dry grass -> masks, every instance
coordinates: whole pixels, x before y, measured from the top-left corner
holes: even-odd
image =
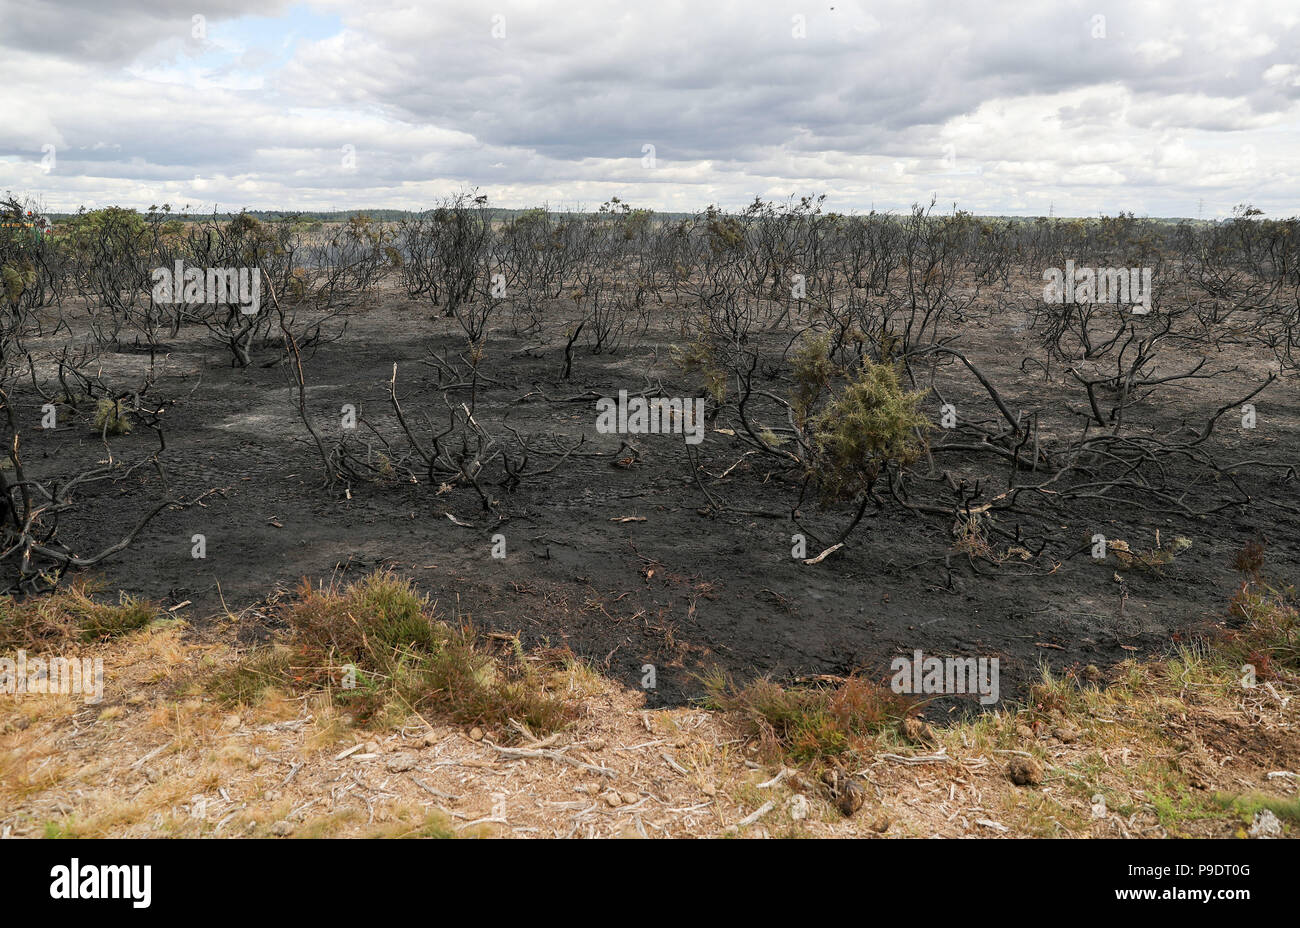
[[[440,621],[436,608],[416,591],[409,581],[388,572],[376,572],[343,587],[316,588],[303,583],[296,598],[281,610],[291,632],[286,645],[260,649],[209,678],[209,691],[233,705],[256,703],[265,689],[279,687],[298,692],[328,692],[341,707],[380,728],[402,724],[413,716],[512,731],[511,719],[533,733],[548,734],[564,727],[574,718],[575,708],[549,690],[543,673],[556,667],[563,655],[525,655],[516,639],[495,650],[469,624]]]
[[[1300,696],[1291,677],[1295,616],[1291,597],[1250,578],[1219,633],[1157,660],[1064,676],[1045,673],[1025,704],[934,729],[917,722],[898,698],[856,677],[838,686],[784,687],[767,680],[741,687],[714,679],[715,707],[644,711],[642,693],[624,689],[563,654],[524,655],[514,641],[483,640],[432,618],[436,610],[392,578],[382,575],[342,589],[305,592],[283,608],[302,611],[291,643],[249,654],[196,639],[181,621],[163,621],[83,647],[106,662],[105,700],[94,706],[74,697],[0,697],[0,834],[34,836],[682,836],[1244,836],[1264,808],[1276,815],[1288,836],[1299,828]],[[520,719],[498,686],[522,681],[530,701],[539,694],[566,706],[568,722],[547,734]],[[376,678],[377,711],[303,670],[337,667],[345,656],[365,664]],[[826,766],[857,778],[866,802],[851,818],[842,815],[817,773]],[[446,682],[430,695],[385,676],[403,661],[420,680]],[[1038,782],[1018,786],[1007,777],[1014,759],[1038,762]],[[81,620],[45,613],[40,622],[23,618],[16,627],[81,629]],[[1267,655],[1254,688],[1241,685],[1241,655]],[[488,692],[459,715],[449,708],[467,693]],[[397,694],[422,710],[392,711]],[[50,610],[51,599],[6,607]],[[460,669],[450,672],[430,660],[439,654]],[[68,608],[86,610],[84,600],[70,597]]]
[[[727,713],[746,738],[757,743],[765,759],[818,765],[854,763],[870,754],[880,735],[892,732],[918,708],[915,700],[894,694],[888,688],[856,676],[833,685],[787,688],[763,678],[740,688],[724,676],[712,675],[705,680],[713,707]]]
[[[92,598],[91,591],[83,585],[72,585],[51,596],[22,600],[6,595],[0,597],[0,651],[55,649],[77,642],[89,642],[121,635],[142,627],[163,614],[156,605],[121,594],[117,605],[101,603]]]

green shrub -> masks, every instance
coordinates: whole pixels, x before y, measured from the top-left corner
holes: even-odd
[[[906,465],[917,459],[925,450],[924,432],[932,426],[919,407],[925,391],[910,392],[903,390],[898,369],[894,365],[864,360],[861,372],[810,421],[816,460],[813,472],[819,482],[824,502],[851,499],[870,490],[885,467]]]
[[[133,425],[120,400],[112,400],[105,398],[98,402],[93,419],[93,424],[96,434],[125,435],[132,431]]]

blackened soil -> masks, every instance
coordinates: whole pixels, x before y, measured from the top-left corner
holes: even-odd
[[[520,632],[526,644],[566,645],[630,686],[640,687],[648,663],[657,669],[650,704],[678,702],[702,693],[699,674],[718,667],[738,679],[860,673],[885,681],[897,655],[998,657],[1002,699],[1022,697],[1044,663],[1058,670],[1142,656],[1220,621],[1236,581],[1229,562],[1248,539],[1267,539],[1271,574],[1282,583],[1295,580],[1300,494],[1281,468],[1240,476],[1253,502],[1203,519],[1106,503],[1046,509],[1020,523],[1029,560],[994,538],[998,562],[955,549],[950,518],[919,516],[895,505],[869,512],[845,548],[810,567],[791,556],[797,488],[725,431],[737,423],[717,419],[698,450],[705,484],[729,509],[713,511],[692,476],[680,436],[629,436],[638,459],[616,437],[596,434],[593,398],[662,383],[667,396],[700,396],[703,387],[670,359],[677,333],[661,332],[613,354],[576,350],[571,380],[561,381],[564,339],[558,320],[544,337],[492,332],[475,401],[475,417],[505,439],[505,420],[533,445],[532,471],[558,464],[557,446],[584,443],[550,474],[527,477],[489,513],[471,488],[439,489],[424,480],[325,486],[321,459],[298,419],[287,365],[233,369],[219,347],[186,333],[173,342],[155,393],[170,400],[164,478],[143,468],[124,481],[93,484],[78,496],[84,505],[60,524],[60,539],[84,555],[120,537],[165,489],[187,499],[218,488],[201,506],[159,514],[130,549],[91,571],[102,585],[179,604],[202,633],[223,615],[308,579],[352,578],[383,564],[412,577],[443,609],[489,629]],[[397,363],[402,404],[427,441],[426,411],[441,428],[448,421],[428,358],[435,351],[454,363],[465,343],[455,322],[395,295],[358,310],[341,339],[321,345],[306,361],[308,410],[329,444],[340,436],[341,406],[351,404],[400,450],[386,386]],[[1078,391],[1019,365],[1032,350],[1020,326],[986,320],[963,333],[963,345],[1015,407],[1067,413],[1083,406]],[[1222,460],[1297,461],[1299,406],[1295,381],[1283,380],[1258,397],[1259,426],[1246,432],[1229,415],[1214,439]],[[1171,390],[1143,411],[1154,426],[1199,421],[1258,382],[1268,361],[1247,356],[1215,360],[1240,371]],[[25,459],[39,472],[67,472],[106,455],[85,421],[73,420],[54,432],[30,432]],[[1095,533],[1150,549],[1159,530],[1165,548],[1179,535],[1193,543],[1168,566],[1143,571],[1091,560],[1088,541]],[[943,396],[965,414],[993,420],[997,414],[978,384],[958,368],[942,372]],[[800,519],[827,545],[852,514],[804,503]],[[105,378],[128,384],[148,363],[147,355],[124,351],[104,356]],[[148,429],[111,442],[118,460],[138,460],[158,445]],[[970,478],[1002,466],[991,459],[949,460],[940,464]],[[275,620],[253,612],[240,629],[250,639],[274,632]],[[1222,488],[1194,486],[1200,475],[1188,471],[1189,502],[1204,503]],[[363,427],[351,447],[378,454],[383,444]],[[191,557],[196,533],[206,537],[206,558]],[[506,558],[492,558],[493,536],[504,535]],[[966,699],[932,707],[932,713],[973,706]],[[808,538],[808,557],[822,550],[817,538]]]

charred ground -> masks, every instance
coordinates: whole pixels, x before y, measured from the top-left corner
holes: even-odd
[[[1256,266],[1204,283],[1204,270],[1170,253],[1178,239],[1142,244],[1138,221],[1105,244],[1114,264],[1158,263],[1157,281],[1177,281],[1147,320],[1107,306],[1072,332],[1044,312],[1040,271],[1073,247],[1103,251],[1088,227],[1035,253],[1027,231],[965,250],[951,239],[954,220],[915,213],[893,253],[887,243],[867,249],[882,262],[892,254],[895,279],[866,281],[859,303],[850,266],[822,255],[806,278],[809,297],[786,296],[790,273],[809,264],[809,240],[828,252],[835,229],[805,207],[754,215],[733,228],[718,214],[702,214],[690,266],[672,252],[648,279],[650,246],[624,245],[674,225],[634,227],[626,216],[604,217],[613,243],[523,299],[511,298],[530,279],[511,270],[505,297],[493,296],[490,271],[503,264],[477,258],[465,281],[446,269],[437,295],[418,291],[411,231],[374,274],[320,298],[318,275],[296,302],[292,321],[267,325],[247,365],[213,339],[214,325],[179,324],[173,332],[131,329],[106,340],[93,324],[106,310],[91,288],[26,309],[40,329],[24,336],[33,375],[10,382],[25,470],[44,481],[111,463],[111,477],[80,485],[58,527],[59,551],[86,555],[125,533],[164,498],[184,502],[159,512],[124,550],[89,570],[108,588],[218,618],[304,579],[348,575],[384,565],[411,576],[448,615],[520,635],[527,645],[566,646],[629,686],[640,688],[644,664],[656,667],[650,703],[679,704],[703,691],[698,675],[720,669],[742,680],[856,673],[886,681],[892,656],[998,656],[1002,699],[1018,699],[1039,678],[1041,664],[1081,671],[1161,650],[1223,620],[1236,577],[1232,559],[1249,541],[1265,543],[1272,575],[1292,581],[1300,515],[1291,463],[1300,458],[1300,403],[1287,340],[1279,347],[1275,319],[1295,267],[1278,271],[1279,283]],[[866,359],[902,370],[936,427],[942,403],[957,409],[960,426],[926,433],[919,459],[885,465],[855,498],[821,505],[815,487],[822,466],[787,398],[799,387],[792,360],[811,340],[827,338],[828,396]],[[623,391],[710,399],[705,441],[693,450],[678,435],[601,435],[595,429],[595,399]],[[93,344],[96,384],[147,384],[144,401],[126,389],[131,434],[112,436],[92,426],[95,389],[89,401],[60,408],[60,427],[35,429],[67,344]],[[472,459],[485,434],[504,452],[467,479],[446,467]],[[821,563],[791,557],[792,535],[806,535],[808,558],[833,545],[861,507],[862,519]],[[473,255],[519,229],[490,231],[481,245],[448,238],[438,248]],[[239,632],[249,640],[276,632],[247,611]],[[296,266],[270,278],[288,308]],[[1097,533],[1131,550],[1094,558]],[[1248,399],[1259,411],[1255,429],[1242,428],[1238,407]],[[432,438],[450,426],[445,458],[431,463]],[[1167,325],[1134,373],[1131,353]],[[355,406],[360,424],[341,426],[343,406]],[[193,535],[205,536],[206,558],[192,557]],[[493,535],[505,536],[506,558],[492,557]],[[398,422],[390,392],[395,387],[408,427]],[[1115,384],[1101,383],[1103,365],[1118,371]],[[1086,444],[1108,433],[1119,446]]]

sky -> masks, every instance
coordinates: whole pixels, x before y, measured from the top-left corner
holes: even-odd
[[[1190,2],[960,2],[656,0],[652,2],[280,2],[276,0],[193,0],[189,7],[157,0],[0,0],[0,190],[32,198],[51,211],[169,203],[174,209],[423,209],[460,190],[476,188],[498,207],[594,208],[614,196],[634,206],[679,213],[824,192],[835,211],[903,210],[918,202],[994,215],[1222,217],[1247,202],[1275,219],[1300,214],[1300,0]]]

